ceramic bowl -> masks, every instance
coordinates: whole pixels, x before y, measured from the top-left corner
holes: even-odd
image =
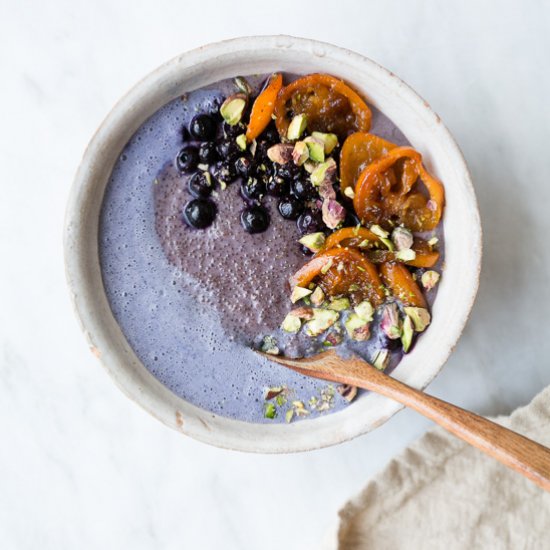
[[[222,417],[196,407],[175,395],[150,374],[136,356],[114,318],[104,291],[98,256],[98,222],[103,195],[112,169],[123,147],[144,121],[162,106],[183,93],[238,74],[268,73],[277,70],[300,74],[326,72],[347,80],[373,105],[377,107],[400,128],[415,148],[422,152],[425,164],[445,185],[447,202],[444,220],[446,263],[434,307],[432,326],[392,373],[396,378],[417,388],[424,388],[440,370],[454,347],[465,325],[477,291],[481,257],[481,230],[478,210],[469,172],[458,146],[440,119],[425,101],[395,75],[369,59],[345,49],[311,40],[284,36],[242,37],[209,45],[178,56],[144,78],[113,108],[90,142],[75,179],[67,209],[65,237],[65,253],[68,282],[78,316],[93,353],[97,356],[119,386],[127,395],[167,425],[201,441],[221,447],[254,452],[286,452],[310,450],[343,442],[380,426],[403,406],[374,394],[369,394],[340,412],[289,424],[253,424]]]

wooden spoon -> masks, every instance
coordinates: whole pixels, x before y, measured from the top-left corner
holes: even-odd
[[[278,356],[262,354],[267,358],[302,374],[322,379],[367,389],[395,400],[429,418],[453,434],[528,478],[545,490],[550,491],[550,449],[476,414],[436,398],[398,381],[355,356],[348,359],[341,358],[335,351],[328,351],[308,358],[294,359]]]

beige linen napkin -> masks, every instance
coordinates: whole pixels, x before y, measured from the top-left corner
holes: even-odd
[[[332,548],[340,550],[433,549],[453,550],[458,549],[550,549],[550,495],[529,481],[439,428],[435,428],[390,462],[383,472],[369,482],[361,494],[346,504],[340,513],[337,541],[333,539]],[[542,392],[528,405],[515,411],[510,417],[500,417],[498,422],[550,447],[550,386]]]

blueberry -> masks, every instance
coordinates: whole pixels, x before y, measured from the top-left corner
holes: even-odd
[[[274,174],[285,180],[290,183],[294,178],[298,176],[299,172],[299,168],[292,162],[290,162],[282,165],[278,164],[274,164]]]
[[[244,125],[240,122],[237,124],[232,126],[224,122],[223,127],[223,133],[226,138],[234,138],[241,134],[245,133],[246,129]]]
[[[348,210],[346,214],[346,217],[344,221],[344,227],[356,226],[361,224],[359,217],[354,213]]]
[[[300,245],[300,250],[304,256],[309,256],[313,255],[313,251],[303,245]]]
[[[219,155],[222,159],[233,160],[240,156],[242,152],[234,139],[227,139],[219,142],[216,147],[217,151]]]
[[[242,156],[238,158],[235,162],[235,169],[243,178],[247,179],[251,175],[253,166],[250,158]]]
[[[291,190],[294,196],[302,200],[307,200],[315,198],[318,196],[317,190],[313,185],[308,177],[300,177],[291,181]]]
[[[208,172],[198,172],[189,179],[188,186],[190,192],[193,196],[198,198],[202,197],[206,197],[210,194],[212,190],[212,186],[211,177]]]
[[[241,224],[246,231],[251,234],[264,232],[269,227],[269,215],[266,209],[261,206],[253,206],[243,210],[241,214]]]
[[[194,138],[201,141],[206,141],[215,138],[216,130],[216,124],[214,120],[210,115],[206,114],[199,114],[193,118],[189,127],[189,131]]]
[[[289,185],[287,181],[278,176],[271,176],[268,180],[266,186],[267,191],[270,195],[278,197],[284,196],[288,194],[289,189]]]
[[[266,194],[266,189],[265,185],[262,180],[255,177],[249,177],[247,180],[242,182],[241,187],[241,193],[245,199],[252,200],[259,200]]]
[[[189,134],[188,130],[184,127],[183,126],[181,131],[182,139],[184,142],[189,140],[190,137]]]
[[[322,221],[321,217],[318,213],[308,209],[302,213],[299,217],[297,221],[297,225],[298,229],[301,234],[306,234],[318,232],[322,229]]]
[[[176,159],[176,163],[178,168],[181,172],[189,172],[193,171],[196,167],[198,162],[198,152],[195,146],[185,145],[180,151]]]
[[[288,197],[280,201],[278,205],[278,209],[282,217],[286,219],[292,220],[296,220],[299,216],[303,210],[303,203],[297,199],[293,197]]]
[[[270,123],[266,129],[265,129],[260,136],[260,140],[264,140],[272,144],[280,142],[279,134],[276,128],[274,123]]]
[[[218,155],[216,150],[216,146],[214,142],[203,142],[199,145],[198,152],[198,158],[201,163],[210,164],[218,160]]]
[[[201,198],[192,200],[186,204],[183,210],[183,219],[186,224],[194,228],[203,229],[211,225],[214,220],[216,213],[216,208],[213,202],[206,199],[199,199]]]
[[[213,175],[215,179],[221,183],[230,184],[234,182],[237,177],[237,173],[235,167],[231,162],[217,162],[213,169]]]

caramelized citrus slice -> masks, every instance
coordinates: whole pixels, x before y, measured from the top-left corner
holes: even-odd
[[[366,248],[367,243],[364,242],[367,241],[370,243],[379,242],[379,237],[371,231],[362,227],[347,227],[338,230],[329,235],[326,239],[324,249],[329,249],[339,245],[344,246],[359,247],[359,245],[364,245],[360,248]]]
[[[394,296],[400,300],[406,306],[412,306],[416,307],[427,308],[427,304],[421,291],[408,269],[404,265],[392,262],[380,264],[380,274],[384,283]]]
[[[275,73],[270,78],[266,86],[258,96],[254,102],[246,132],[246,140],[250,142],[258,137],[265,129],[271,121],[275,103],[278,94],[282,87],[283,83],[282,75],[279,73]]]
[[[440,221],[444,203],[444,189],[441,183],[427,172],[422,164],[420,153],[409,147],[398,147],[393,149],[385,156],[365,167],[355,185],[354,208],[363,223],[374,223],[389,227],[396,223],[402,223],[412,231],[422,231],[434,229]],[[429,195],[429,200],[421,193],[416,184],[420,178]]]
[[[348,187],[354,188],[358,177],[366,166],[386,155],[389,151],[398,146],[375,135],[363,132],[356,132],[347,137],[342,147],[340,155],[340,169],[341,187],[342,193]]]
[[[306,287],[313,282],[317,283],[327,296],[350,295],[356,303],[367,298],[375,308],[382,303],[384,299],[382,284],[375,266],[357,250],[337,247],[329,249],[318,254],[313,258],[288,280],[292,289],[296,286]]]
[[[336,134],[342,141],[351,133],[357,131],[367,132],[370,128],[371,120],[371,112],[369,108],[357,93],[341,80],[327,74],[311,74],[298,79],[281,89],[277,97],[274,111],[277,128],[281,137],[286,137],[289,124],[294,116],[300,114],[306,114],[308,132],[317,131]]]

